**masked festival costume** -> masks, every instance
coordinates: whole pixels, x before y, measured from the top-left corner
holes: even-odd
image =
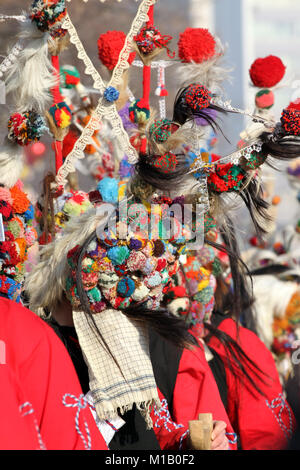
[[[104,226],[115,218],[105,215],[104,208],[112,215],[110,204],[118,203],[115,181],[108,181],[90,196],[96,207],[68,222],[61,236],[41,250],[41,261],[28,277],[27,288],[34,308],[42,307],[54,311],[58,303],[68,298],[72,305],[74,325],[85,363],[88,368],[89,386],[99,421],[118,419],[120,413],[126,422],[125,436],[116,446],[128,445],[128,440],[141,448],[159,448],[153,431],[151,440],[146,437],[146,432],[157,429],[158,433],[166,433],[172,441],[162,447],[187,445],[186,420],[194,417],[198,410],[183,418],[184,423],[174,423],[171,430],[166,428],[172,414],[180,408],[180,400],[172,410],[172,397],[166,397],[163,384],[157,389],[158,379],[149,352],[149,325],[156,326],[156,330],[173,336],[181,346],[194,343],[182,322],[180,335],[176,329],[177,320],[161,311],[161,302],[169,287],[169,281],[178,269],[179,257],[184,253],[192,228],[177,215],[172,215],[173,224],[185,232],[179,237],[162,237],[166,228],[162,222],[157,233],[144,234],[142,229],[131,228],[124,238],[120,234],[124,220],[119,212],[107,233],[103,231]],[[63,162],[61,143],[71,120],[71,111],[66,103],[59,102],[57,93],[47,115],[49,126],[55,139],[57,174],[53,190],[58,193],[79,159],[83,158],[86,146],[99,127],[104,115],[108,116],[119,142],[130,163],[135,165],[135,174],[127,193],[131,208],[134,203],[142,203],[146,208],[145,221],[149,219],[149,206],[153,203],[165,211],[175,202],[181,212],[184,204],[198,204],[201,208],[204,236],[219,223],[226,222],[227,206],[222,204],[228,194],[241,196],[251,208],[253,216],[264,209],[258,183],[258,169],[270,156],[275,158],[294,157],[299,154],[297,141],[299,116],[284,110],[281,122],[276,127],[266,119],[250,115],[262,124],[262,133],[246,147],[217,161],[203,157],[198,151],[199,134],[194,132],[193,121],[199,117],[215,127],[214,112],[242,112],[228,103],[224,103],[201,83],[193,83],[180,90],[175,102],[173,119],[150,120],[149,93],[150,62],[164,49],[170,54],[169,43],[170,37],[161,34],[153,24],[153,0],[143,0],[123,47],[109,83],[105,84],[88,57],[62,2],[58,30],[52,31],[52,24],[41,22],[39,4],[33,3],[32,18],[42,32],[50,30],[50,35],[62,37],[66,27],[71,39],[86,67],[86,73],[92,76],[95,88],[100,92],[99,102],[75,144]],[[131,104],[129,111],[130,119],[138,125],[140,135],[134,148],[123,128],[121,119],[117,112],[118,86],[128,63],[132,40],[144,65],[144,83],[143,98]],[[203,356],[203,350],[199,347],[198,373],[204,381],[199,400],[199,409],[203,409],[202,391],[208,405],[206,385],[211,383],[210,390],[218,391]],[[18,119],[30,121],[27,115],[11,119],[12,136],[18,138]],[[214,414],[224,413],[219,396],[209,409]],[[128,428],[131,411],[136,434],[133,439]],[[195,384],[195,395],[199,396],[199,380]],[[134,221],[136,213],[130,213],[130,222]],[[141,26],[149,12],[146,26]],[[174,376],[179,376],[180,367],[186,368],[180,365]],[[227,433],[233,433],[229,423]],[[122,432],[116,433],[117,442]],[[164,409],[166,414],[164,419],[161,414]],[[164,396],[169,408],[167,413]]]
[[[101,450],[107,449],[105,443],[96,425],[88,404],[83,395],[71,361],[64,347],[50,328],[34,314],[15,302],[0,298],[1,347],[1,373],[2,397],[0,411],[1,420],[0,433],[0,448],[7,450]]]

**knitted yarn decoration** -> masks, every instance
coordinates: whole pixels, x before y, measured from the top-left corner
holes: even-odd
[[[60,72],[61,84],[62,87],[67,89],[71,89],[73,88],[80,83],[80,74],[77,68],[73,66],[69,65],[60,68]]]
[[[200,111],[206,108],[210,105],[210,101],[212,97],[211,92],[205,87],[201,85],[195,84],[191,84],[187,89],[184,95],[185,103],[195,112]]]
[[[66,223],[73,217],[77,217],[93,207],[89,199],[89,195],[83,191],[72,191],[64,193],[54,200],[54,213],[55,211],[54,220],[55,224],[54,229],[56,234],[59,234],[65,226]],[[38,201],[35,207],[35,219],[38,224],[39,243],[43,245],[46,241],[45,236],[44,238],[45,231],[43,215],[43,208],[42,203]],[[50,229],[51,220],[50,213],[46,223],[49,223],[48,229]]]
[[[29,17],[36,25],[39,30],[43,32],[50,32],[52,37],[61,37],[65,35],[67,31],[61,28],[61,24],[66,16],[67,11],[65,5],[65,0],[34,0],[31,6]]]
[[[155,120],[153,124],[151,125],[149,130],[150,138],[154,140],[157,143],[161,143],[166,142],[173,132],[177,130],[178,129],[178,125],[173,124],[169,119],[158,119],[160,120]]]
[[[221,192],[238,191],[243,184],[245,180],[246,173],[240,166],[229,163],[227,164],[219,164],[215,165],[215,172],[208,176],[207,181],[209,189],[215,192]]]
[[[117,309],[125,309],[134,304],[145,303],[146,307],[152,309],[158,309],[164,293],[168,288],[170,277],[177,271],[179,254],[176,246],[167,241],[163,242],[163,250],[159,250],[154,254],[157,241],[148,238],[146,233],[140,231],[130,232],[125,240],[119,240],[117,236],[120,222],[116,226],[116,232],[104,234],[91,243],[88,247],[82,263],[82,278],[84,289],[87,295],[92,313],[98,313],[110,307]],[[66,281],[66,289],[67,295],[74,308],[80,308],[80,303],[76,283],[76,268],[80,247],[78,246],[69,252],[68,259],[70,274]]]
[[[295,101],[291,102],[290,103],[288,107],[286,108],[289,110],[296,110],[300,111],[300,100],[298,97]]]
[[[262,89],[256,94],[255,101],[256,107],[260,109],[270,109],[274,104],[275,97],[273,92],[269,89]]]
[[[143,101],[144,100],[137,100],[133,102],[132,102],[129,108],[129,117],[132,122],[136,124],[144,124],[149,120],[150,116],[150,110],[146,106]]]
[[[24,113],[16,113],[11,116],[8,122],[8,139],[17,144],[23,146],[25,146],[33,142],[39,141],[43,134],[47,129],[46,123],[43,117],[34,111],[29,111]]]
[[[162,35],[158,29],[153,26],[144,26],[140,31],[134,38],[134,39],[141,54],[145,55],[149,55],[153,53],[156,49],[160,49],[165,48],[170,59],[175,57],[175,52],[171,52],[168,46],[169,43],[172,39],[172,37],[168,35]]]
[[[208,60],[214,57],[216,53],[216,42],[214,38],[208,30],[204,28],[186,28],[185,32],[180,33],[178,44],[178,53],[179,57],[183,63],[188,63],[193,62],[198,64]]]
[[[177,158],[175,154],[171,152],[167,152],[163,155],[154,157],[154,159],[151,163],[152,167],[153,166],[164,173],[169,173],[175,170],[178,163]]]
[[[299,136],[300,134],[300,111],[299,111],[295,109],[284,109],[282,113],[281,120],[282,127],[287,134],[290,135]]]
[[[22,190],[22,184],[19,180],[13,188],[7,188],[0,185],[0,213],[2,217],[5,241],[0,242],[0,296],[6,297],[17,302],[20,302],[20,297],[22,282],[25,272],[25,262],[27,258],[27,251],[29,247],[33,245],[37,238],[37,233],[33,226],[34,214],[34,209],[27,196]]]
[[[60,102],[50,107],[49,112],[56,126],[60,129],[64,129],[70,126],[72,118],[72,112],[68,105],[64,102]]]
[[[269,88],[274,86],[280,82],[284,76],[286,68],[280,58],[276,56],[270,55],[264,58],[259,58],[254,61],[249,71],[251,79],[254,85],[255,86],[261,88]]]
[[[205,245],[194,255],[188,253],[185,262],[181,264],[177,273],[172,278],[170,287],[164,298],[164,302],[171,314],[180,317],[184,317],[185,321],[193,328],[199,336],[202,336],[204,331],[204,321],[209,323],[214,306],[214,295],[216,287],[216,282],[214,270],[214,263],[217,258],[215,250],[207,245]]]
[[[108,70],[112,71],[116,66],[118,62],[120,53],[123,48],[125,43],[126,37],[125,33],[121,31],[109,31],[100,35],[98,41],[98,52],[99,58],[102,63]],[[135,57],[136,53],[132,52],[129,56],[128,63],[131,65]]]

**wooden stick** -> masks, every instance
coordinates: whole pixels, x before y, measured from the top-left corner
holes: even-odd
[[[202,413],[204,414],[199,414],[198,421],[194,420],[189,422],[190,440],[190,448],[197,450],[211,450],[211,439],[213,428],[213,419],[211,413]]]

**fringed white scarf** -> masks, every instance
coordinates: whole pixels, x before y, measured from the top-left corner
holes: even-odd
[[[118,310],[106,310],[91,317],[82,311],[73,311],[73,318],[80,345],[89,370],[90,387],[97,414],[100,420],[111,419],[118,417],[118,411],[123,414],[135,405],[145,419],[148,429],[153,427],[150,415],[151,406],[155,405],[160,409],[160,402],[150,357],[148,335],[146,329],[142,324],[128,318]],[[105,342],[101,340],[101,335]]]

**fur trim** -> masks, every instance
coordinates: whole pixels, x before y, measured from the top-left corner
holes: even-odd
[[[275,317],[279,318],[283,318],[284,315],[291,298],[299,288],[298,283],[282,281],[273,276],[269,275],[262,275],[260,276],[253,276],[253,288],[255,299],[256,322],[257,330],[259,336],[269,349],[273,341],[273,333],[272,326]]]
[[[51,243],[42,247],[40,251],[40,261],[32,270],[28,275],[25,281],[25,289],[30,298],[30,308],[35,311],[42,307],[47,308],[51,311],[55,308],[58,302],[62,300],[65,287],[65,282],[69,269],[67,261],[67,255],[69,251],[77,245],[82,245],[87,238],[95,231],[98,224],[103,221],[103,215],[97,215],[96,208],[94,208],[78,217],[71,218],[67,224],[61,237],[58,237]]]
[[[6,139],[3,144],[0,148],[0,183],[10,188],[15,185],[20,176],[23,166],[23,152],[21,147],[10,142]]]
[[[216,38],[217,44],[217,49],[216,54],[213,58],[199,64],[192,62],[188,64],[180,64],[177,68],[178,83],[180,88],[187,86],[192,83],[199,83],[214,93],[223,91],[222,84],[225,80],[230,80],[230,73],[232,70],[222,66],[222,61],[225,53],[225,49],[220,40]]]
[[[17,60],[10,69],[5,80],[7,94],[11,94],[16,104],[16,111],[21,112],[32,110],[36,110],[39,114],[43,114],[45,110],[49,105],[51,101],[50,89],[55,85],[55,77],[53,73],[53,68],[48,56],[48,47],[49,33],[41,33],[31,21],[28,20],[22,24],[22,29],[17,38],[24,42],[24,48],[20,53]]]

